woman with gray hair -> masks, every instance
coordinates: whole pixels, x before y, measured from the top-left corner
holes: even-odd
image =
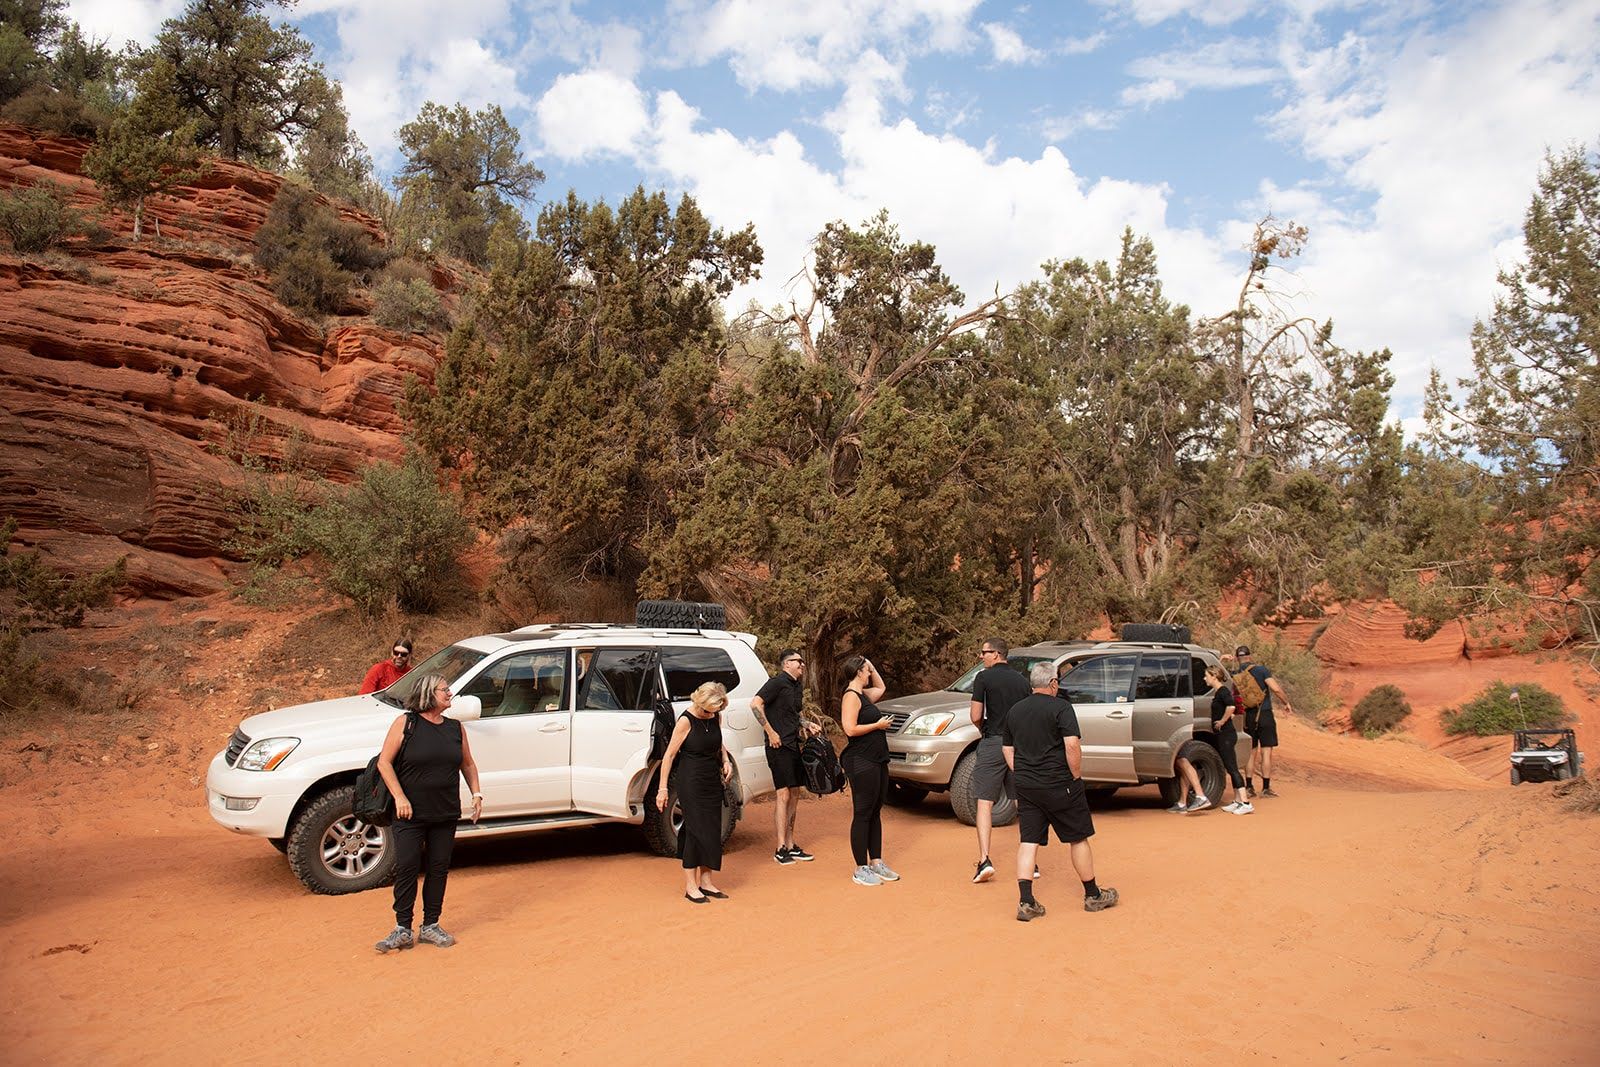
[[[670,794],[669,780],[675,764],[682,757],[677,785],[683,820],[679,835],[679,850],[685,877],[685,898],[695,904],[704,904],[708,898],[728,899],[713,883],[712,872],[720,870],[722,858],[723,785],[731,779],[732,761],[723,743],[720,714],[727,706],[727,690],[721,683],[705,682],[690,694],[690,708],[678,718],[661,765],[656,802],[659,810],[666,811]]]
[[[457,825],[462,815],[457,778],[464,777],[472,793],[472,822],[478,821],[482,807],[479,777],[462,724],[443,715],[452,704],[452,692],[444,676],[430,673],[421,679],[406,700],[406,711],[392,723],[379,754],[378,769],[394,798],[397,814],[391,830],[397,857],[394,890],[395,929],[374,947],[380,953],[409,948],[418,940],[444,949],[456,942],[439,924]],[[414,937],[411,929],[423,852],[428,860],[423,892],[423,925]]]

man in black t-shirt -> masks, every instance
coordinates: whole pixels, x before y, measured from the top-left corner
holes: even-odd
[[[805,666],[804,658],[796,648],[786,648],[779,655],[779,672],[766,682],[751,702],[752,711],[764,729],[768,744],[766,755],[776,791],[774,804],[777,847],[773,859],[782,865],[813,860],[813,856],[794,842],[794,825],[804,775],[801,757],[801,739],[821,730],[816,724],[803,720],[803,692],[801,681]]]
[[[1029,676],[1033,694],[1011,706],[1004,726],[1003,753],[1015,776],[1019,814],[1020,842],[1016,867],[1020,898],[1016,919],[1026,922],[1045,914],[1044,906],[1034,899],[1032,889],[1038,847],[1047,845],[1049,832],[1053,827],[1059,839],[1069,844],[1072,863],[1085,889],[1084,910],[1092,912],[1108,909],[1119,901],[1116,889],[1098,887],[1088,838],[1095,832],[1081,776],[1081,734],[1072,703],[1058,696],[1056,669],[1046,661],[1035,665]]]
[[[1255,792],[1254,778],[1259,764],[1263,786],[1257,797],[1275,798],[1279,795],[1273,789],[1271,783],[1273,756],[1279,743],[1275,714],[1275,703],[1280,703],[1287,712],[1294,713],[1289,699],[1281,684],[1264,665],[1253,662],[1249,646],[1239,645],[1235,653],[1240,671],[1249,671],[1265,697],[1257,708],[1244,710],[1245,728],[1253,741],[1249,764],[1245,771],[1248,790]]]
[[[976,824],[979,852],[973,883],[987,882],[996,871],[989,858],[994,806],[1003,796],[1015,792],[1012,776],[1001,750],[1001,737],[1008,712],[1015,703],[1029,695],[1028,680],[1006,662],[1010,646],[1001,638],[991,637],[981,641],[980,650],[983,667],[974,679],[970,709],[971,722],[983,732],[975,757],[973,789],[976,800]]]

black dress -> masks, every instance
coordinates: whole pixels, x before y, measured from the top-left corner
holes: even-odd
[[[722,742],[719,715],[704,720],[686,712],[681,717],[689,722],[689,733],[680,747],[674,768],[684,823],[679,835],[680,855],[684,869],[701,867],[720,871],[722,855],[722,833],[723,786],[721,779],[721,760]]]

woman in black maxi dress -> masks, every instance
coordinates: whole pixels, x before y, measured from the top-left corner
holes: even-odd
[[[713,884],[712,873],[721,869],[722,844],[723,784],[731,777],[731,762],[723,744],[720,713],[727,705],[726,689],[719,683],[705,683],[690,696],[690,708],[679,717],[662,763],[657,801],[658,809],[667,810],[670,776],[676,764],[679,802],[684,819],[679,835],[679,850],[685,874],[685,898],[694,903],[704,903],[707,898],[724,899],[728,898]]]

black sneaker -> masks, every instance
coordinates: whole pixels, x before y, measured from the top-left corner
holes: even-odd
[[[986,882],[995,876],[995,869],[987,857],[977,863],[972,881],[975,884]]]
[[[773,858],[776,863],[783,865],[788,865],[795,862],[795,858],[789,849],[783,848],[779,848],[773,853]]]
[[[798,844],[787,849],[791,861],[809,862],[815,859],[814,855],[807,852]]]

